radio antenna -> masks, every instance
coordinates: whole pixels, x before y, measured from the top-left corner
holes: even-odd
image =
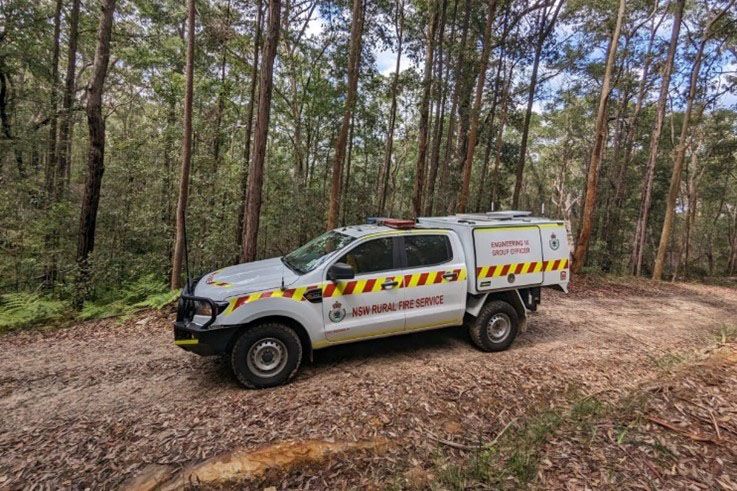
[[[191,288],[192,288],[191,281],[188,256],[188,243],[187,239],[186,218],[186,210],[184,216],[182,223],[183,234],[184,246],[184,257],[187,292],[192,293]]]

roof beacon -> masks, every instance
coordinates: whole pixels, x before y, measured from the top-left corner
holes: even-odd
[[[381,225],[392,228],[399,229],[410,229],[415,228],[415,221],[410,219],[381,218],[376,218],[376,225]]]

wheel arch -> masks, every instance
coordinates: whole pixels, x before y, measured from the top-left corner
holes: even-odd
[[[473,295],[469,294],[467,299],[466,318],[476,318],[484,305],[491,301],[500,300],[510,304],[514,308],[518,315],[521,331],[525,331],[527,320],[527,310],[521,297],[519,291],[515,290],[494,291],[480,295]]]

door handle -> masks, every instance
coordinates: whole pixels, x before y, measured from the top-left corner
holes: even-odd
[[[451,281],[455,281],[457,277],[457,274],[453,272],[444,273],[442,277],[446,280]]]
[[[381,284],[381,288],[384,290],[391,289],[397,286],[398,286],[399,282],[397,281],[388,281]]]

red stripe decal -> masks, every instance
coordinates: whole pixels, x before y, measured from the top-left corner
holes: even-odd
[[[435,272],[435,277],[433,282],[434,284],[441,283],[443,280],[443,275],[446,273],[443,271],[439,271]]]
[[[421,286],[425,285],[427,281],[428,273],[426,272],[423,273],[422,272],[418,281],[417,286]]]
[[[376,280],[377,279],[369,279],[365,284],[362,291],[363,293],[370,292],[371,292],[375,284]]]
[[[537,263],[538,262],[532,261],[534,262],[531,262],[529,267],[527,271],[529,272],[527,273],[533,273],[536,267]]]
[[[554,271],[559,269],[560,260],[555,260],[553,264],[552,270]]]
[[[498,266],[493,265],[491,266],[489,266],[489,268],[486,273],[485,278],[493,277],[495,271],[497,267]]]
[[[521,274],[524,267],[524,263],[519,263],[518,265],[517,263],[515,270],[515,274]]]
[[[406,288],[407,286],[408,288],[412,279],[412,275],[410,274],[406,275],[404,275],[404,281],[402,287]]]
[[[506,276],[509,271],[511,265],[510,264],[507,264],[503,265],[500,275],[501,276]]]
[[[543,273],[546,269],[549,261],[545,260],[543,261],[542,262],[541,271],[543,271]]]
[[[294,289],[288,289],[283,292],[283,297],[286,298],[291,298],[293,295],[295,291]]]
[[[353,292],[357,282],[354,279],[353,281],[349,281],[345,286],[343,290],[343,294],[346,295],[351,295]]]
[[[325,297],[331,297],[333,294],[335,290],[335,283],[331,282],[325,286],[323,293],[324,298]]]
[[[245,303],[246,303],[249,298],[249,295],[247,295],[237,299],[234,308],[234,310],[238,308],[244,304]]]
[[[261,297],[262,298],[267,298],[271,297],[273,292],[271,291],[267,291],[269,292],[264,292]]]
[[[476,270],[476,275],[477,277],[480,276],[483,269],[482,267],[477,267]]]

